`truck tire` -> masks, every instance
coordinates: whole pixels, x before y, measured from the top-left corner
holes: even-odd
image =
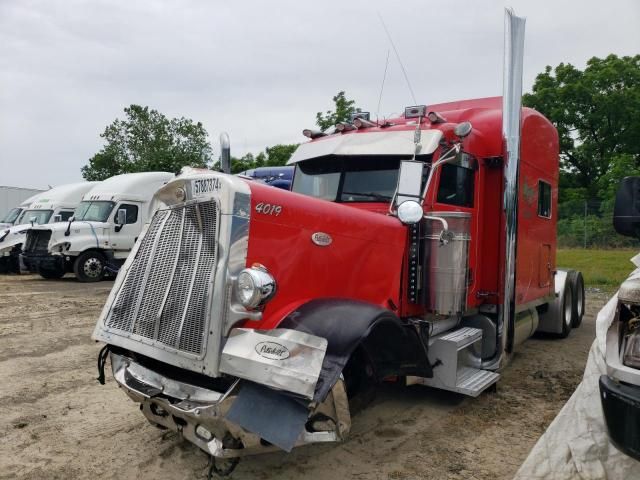
[[[567,338],[571,332],[573,320],[573,310],[574,306],[573,297],[573,290],[570,283],[567,281],[562,293],[562,307],[560,311],[562,332],[557,335],[561,338]]]
[[[585,300],[584,281],[581,272],[570,270],[567,275],[567,280],[572,289],[573,299],[572,328],[578,328],[581,324],[585,310]]]
[[[94,282],[101,281],[104,276],[106,261],[104,256],[100,252],[94,251],[89,251],[83,253],[76,258],[73,268],[77,279],[82,282]]]
[[[62,269],[52,269],[42,268],[38,270],[38,272],[42,278],[47,279],[58,279],[62,278],[65,274],[65,271]]]

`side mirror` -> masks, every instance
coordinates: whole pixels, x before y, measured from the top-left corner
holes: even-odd
[[[127,213],[128,212],[124,209],[118,209],[116,216],[116,229],[115,227],[116,232],[119,232],[126,223]]]
[[[616,195],[613,219],[614,228],[616,232],[622,235],[636,238],[640,238],[640,177],[626,177],[620,183]]]
[[[61,222],[62,220],[62,215],[58,214],[57,214],[53,216],[53,222],[56,223]]]
[[[37,223],[37,217],[31,217],[29,221],[32,226]]]
[[[70,235],[70,231],[71,225],[75,220],[75,216],[71,216],[68,220],[68,225],[66,230],[64,233],[65,236],[69,236]]]
[[[397,191],[395,201],[395,206],[398,207],[408,200],[422,204],[422,180],[424,168],[424,163],[410,160],[404,160],[400,162]]]

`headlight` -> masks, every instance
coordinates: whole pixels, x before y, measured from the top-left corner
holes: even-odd
[[[62,242],[51,246],[50,251],[54,252],[58,252],[62,253],[62,252],[70,249],[70,242]]]
[[[274,278],[267,272],[266,268],[254,266],[253,267],[242,270],[239,275],[236,282],[236,295],[241,304],[248,309],[252,309],[262,305],[272,298],[276,290],[276,283]]]
[[[635,325],[631,326],[631,331],[626,338],[626,343],[624,351],[624,365],[634,368],[640,369],[640,326],[637,320],[634,319]]]

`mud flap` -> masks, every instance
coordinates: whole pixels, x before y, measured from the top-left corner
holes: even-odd
[[[240,392],[226,415],[226,419],[259,436],[269,442],[288,452],[292,450],[304,428],[309,412],[306,404],[286,393],[276,391],[270,388],[248,381],[242,381]]]

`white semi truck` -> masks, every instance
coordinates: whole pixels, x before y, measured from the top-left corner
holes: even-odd
[[[144,172],[118,175],[101,182],[87,192],[72,217],[66,222],[53,225],[38,225],[30,229],[23,247],[22,258],[25,269],[47,278],[59,278],[72,271],[81,282],[99,281],[107,274],[116,272],[127,257],[144,226],[149,220],[153,212],[151,202],[154,192],[175,176],[171,173],[161,172]]]
[[[31,204],[22,212],[16,225],[6,228],[0,232],[0,273],[20,272],[19,256],[28,230],[37,225],[51,224],[64,221],[71,217],[75,209],[81,201],[84,194],[99,182],[82,182],[62,185],[41,193],[32,198]]]
[[[37,194],[33,195],[22,201],[19,205],[15,207],[10,209],[6,214],[0,221],[0,229],[6,229],[18,224],[21,219],[21,215],[24,211],[28,209],[35,199],[42,195],[43,192],[38,192]]]

